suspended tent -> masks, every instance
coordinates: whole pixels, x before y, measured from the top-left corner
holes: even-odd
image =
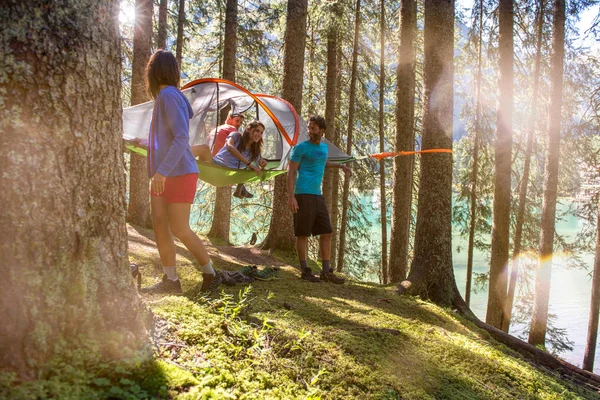
[[[308,140],[306,123],[299,118],[293,106],[285,100],[265,94],[254,94],[234,82],[216,78],[206,78],[190,82],[182,88],[182,92],[190,102],[194,113],[190,123],[190,145],[207,144],[212,148],[215,128],[222,124],[219,120],[219,111],[229,106],[234,113],[244,113],[246,121],[256,118],[266,126],[263,135],[264,144],[262,155],[268,162],[267,166],[258,177],[254,171],[242,169],[232,169],[209,163],[198,161],[200,179],[217,187],[246,182],[263,181],[285,172],[288,162],[291,149],[298,143]],[[152,116],[154,101],[127,108],[123,109],[123,137],[128,148],[138,154],[147,155],[146,147]],[[341,162],[353,159],[324,138],[323,141],[329,146],[329,160]]]

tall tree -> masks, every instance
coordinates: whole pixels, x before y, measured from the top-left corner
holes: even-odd
[[[146,90],[145,77],[145,69],[151,54],[153,6],[152,0],[136,0],[135,7],[135,25],[133,43],[133,51],[131,97],[131,106],[136,105],[150,100]],[[150,211],[149,183],[146,157],[131,152],[130,157],[130,167],[128,221],[135,225],[151,227],[152,223]]]
[[[337,37],[338,31],[337,20],[338,14],[337,9],[339,9],[337,2],[332,5],[330,22],[327,31],[327,66],[325,104],[325,116],[327,128],[326,135],[330,141],[334,142],[335,130],[336,90],[337,64]],[[328,211],[332,209],[332,186],[334,171],[331,169],[326,169],[323,181],[323,193]]]
[[[511,167],[513,96],[513,61],[514,57],[513,40],[513,0],[499,0],[499,7],[499,101],[497,113],[497,133],[495,147],[495,161],[493,215],[493,221],[489,278],[489,290],[486,317],[486,322],[499,329],[502,327],[507,292],[508,270],[510,214],[511,194]]]
[[[539,87],[541,60],[541,50],[543,35],[543,27],[545,3],[544,0],[540,0],[538,4],[536,38],[536,48],[535,63],[533,81],[533,91],[531,101],[531,108],[528,128],[527,133],[527,140],[522,177],[519,186],[519,195],[517,217],[516,217],[512,265],[506,300],[505,313],[502,323],[502,330],[508,332],[509,330],[516,287],[516,283],[520,267],[520,257],[526,205],[532,153],[534,142],[535,124],[537,120],[537,105],[539,94]]]
[[[588,334],[583,363],[582,368],[593,373],[594,362],[596,351],[596,346],[598,330],[598,326],[600,307],[600,201],[597,208],[597,224],[596,243],[594,267],[592,282],[591,302],[589,318]]]
[[[157,49],[166,49],[167,31],[167,20],[168,4],[168,0],[160,0],[159,7],[158,21],[157,36]]]
[[[351,155],[354,124],[356,93],[356,88],[358,61],[358,49],[360,33],[361,13],[361,0],[356,0],[353,48],[352,68],[349,101],[347,143],[346,151],[348,155]],[[342,208],[340,228],[337,267],[337,271],[342,271],[344,264],[345,240],[347,225],[348,200],[350,179],[345,175],[342,198]]]
[[[536,274],[535,296],[532,321],[528,340],[531,345],[544,345],[548,319],[548,303],[549,297],[554,237],[559,164],[562,97],[564,54],[565,26],[565,0],[553,0],[552,52],[550,59],[550,80],[551,88],[550,113],[544,177],[544,197],[543,201],[538,266]]]
[[[481,133],[481,108],[482,96],[481,89],[483,76],[482,75],[482,65],[483,21],[484,17],[483,0],[478,0],[478,32],[477,49],[478,55],[477,64],[476,87],[476,110],[473,149],[472,168],[470,180],[470,218],[467,263],[465,299],[466,305],[470,306],[474,245],[476,218],[477,194],[477,185],[480,141]]]
[[[177,33],[176,46],[176,59],[181,71],[183,70],[182,65],[182,58],[184,35],[184,27],[186,18],[185,13],[185,0],[179,0]]]
[[[421,166],[414,251],[414,256],[409,276],[397,289],[400,294],[418,295],[441,305],[458,307],[464,310],[464,303],[457,289],[452,264],[451,227],[452,175],[452,155],[447,153],[432,153],[423,155]],[[424,105],[422,149],[452,149],[453,97],[454,1],[445,1],[425,0],[424,47]]]
[[[3,120],[0,129],[2,177],[0,228],[0,248],[4,274],[0,282],[0,364],[5,372],[14,372],[24,379],[33,378],[56,365],[68,365],[74,368],[130,355],[144,344],[146,336],[140,313],[141,306],[130,277],[127,258],[127,236],[125,220],[125,179],[122,168],[123,158],[120,86],[121,59],[117,21],[119,1],[64,0],[59,7],[49,7],[47,1],[37,0],[28,1],[10,0],[0,10],[3,28],[0,32],[0,45],[7,52],[0,59],[0,68],[5,74],[0,87],[0,113],[12,116]]]
[[[223,78],[234,82],[236,78],[236,70],[237,34],[237,0],[227,0],[225,16],[225,32],[223,54]],[[212,237],[217,237],[229,244],[231,204],[231,186],[221,187],[216,189],[216,198],[214,206],[212,225],[208,235]]]
[[[339,215],[339,174],[333,174],[332,183],[332,191],[331,222],[333,230],[331,237],[331,266],[332,270],[337,270],[337,264],[338,225]],[[338,40],[336,61],[337,65],[336,70],[336,79],[335,83],[336,97],[336,105],[334,123],[332,127],[335,133],[333,139],[333,144],[339,148],[341,140],[341,126],[340,116],[342,100],[341,99],[341,58],[341,50],[339,40]]]
[[[409,151],[414,150],[414,122],[415,76],[416,54],[414,45],[417,23],[417,0],[402,0],[400,14],[400,40],[398,50],[398,61],[396,73],[397,84],[396,88],[395,133],[395,151]],[[399,283],[406,278],[408,267],[409,248],[414,162],[414,158],[401,156],[394,159],[394,181],[391,226],[389,274],[389,282]]]
[[[288,0],[287,9],[286,26],[284,42],[284,65],[282,97],[290,102],[294,107],[300,116],[302,108],[302,87],[304,68],[304,56],[306,37],[306,27],[308,0]],[[263,249],[273,250],[278,249],[290,251],[294,249],[294,239],[292,215],[288,208],[288,197],[285,174],[275,178],[273,200],[273,210],[268,233],[262,245]]]
[[[379,100],[379,117],[378,121],[379,129],[379,146],[380,152],[385,152],[384,108],[385,67],[385,7],[384,0],[380,1],[380,43]],[[385,159],[379,159],[380,175],[380,200],[381,222],[381,269],[382,283],[387,283],[388,279],[388,273],[387,269],[388,265],[387,254],[387,214],[385,182]]]

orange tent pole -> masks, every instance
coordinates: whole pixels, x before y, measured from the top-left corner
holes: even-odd
[[[398,156],[403,156],[416,154],[431,153],[452,153],[452,149],[426,149],[428,150],[412,151],[388,152],[378,153],[369,155],[369,157],[379,160],[387,157]]]

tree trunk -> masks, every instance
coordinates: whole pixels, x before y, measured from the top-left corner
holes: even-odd
[[[598,329],[598,325],[600,306],[600,203],[598,204],[597,227],[596,249],[595,253],[594,268],[592,283],[592,288],[590,308],[588,332],[583,364],[583,369],[588,371],[593,372],[594,362],[596,350],[596,345]]]
[[[178,24],[176,44],[176,59],[180,69],[180,73],[183,69],[182,62],[182,57],[184,34],[184,26],[186,17],[185,16],[185,0],[179,0],[178,19]]]
[[[515,228],[513,258],[503,321],[502,330],[508,332],[510,327],[510,323],[516,287],[516,283],[519,271],[522,235],[525,214],[531,159],[533,150],[535,127],[535,123],[537,119],[537,102],[539,90],[539,85],[541,58],[541,51],[545,3],[544,5],[544,0],[540,0],[537,19],[537,36],[535,66],[533,81],[533,91],[531,107],[531,113],[527,135],[527,141],[523,171],[523,175],[519,187],[519,200]]]
[[[136,0],[135,7],[135,24],[133,44],[132,79],[131,106],[150,101],[146,90],[145,77],[145,69],[151,54],[152,34],[153,4],[152,0]],[[147,158],[134,153],[130,153],[130,166],[128,220],[132,224],[152,228],[152,221],[150,209],[149,181],[148,177]]]
[[[53,365],[68,365],[74,368],[131,356],[147,342],[140,303],[129,272],[127,254],[124,160],[123,155],[120,85],[121,59],[117,21],[119,1],[77,0],[63,1],[60,7],[49,7],[47,1],[13,1],[0,8],[4,29],[0,31],[1,47],[10,53],[10,57],[0,57],[0,69],[4,74],[0,95],[4,111],[10,115],[0,126],[2,178],[0,225],[0,246],[3,274],[0,284],[0,364],[5,372],[14,372],[24,379],[34,379]]]
[[[347,144],[346,153],[351,156],[352,148],[352,141],[354,122],[356,91],[357,70],[358,58],[358,43],[360,35],[360,16],[361,0],[357,0],[355,12],[355,25],[353,47],[353,53],[351,79],[349,101],[348,125]],[[337,265],[337,271],[342,271],[344,266],[345,240],[347,225],[348,197],[349,193],[349,178],[345,176],[344,181],[342,200],[342,210],[339,239],[339,247]]]
[[[332,231],[331,240],[331,267],[334,272],[337,268],[338,229],[339,211],[339,174],[334,174],[332,180],[332,195],[331,218]],[[336,85],[336,104],[335,115],[339,117],[341,110],[341,50],[338,40],[336,63],[337,61],[337,71],[335,87]],[[339,148],[341,139],[341,131],[339,118],[335,118],[333,127],[334,131],[334,136],[332,140],[335,146]]]
[[[235,63],[237,50],[237,0],[227,0],[226,6],[225,23],[225,31],[223,55],[223,78],[235,82],[236,78],[236,67]],[[230,186],[217,188],[213,214],[212,225],[208,235],[211,237],[215,237],[229,243],[230,229],[231,203],[232,190]]]
[[[284,44],[284,64],[282,98],[290,102],[300,116],[302,109],[302,89],[304,69],[304,56],[306,37],[306,27],[308,0],[289,0],[288,3]],[[273,199],[273,211],[268,234],[261,246],[263,249],[292,251],[295,243],[293,229],[292,215],[288,207],[287,179],[286,175],[280,175],[275,179]]]
[[[167,20],[168,4],[168,0],[160,0],[159,7],[158,21],[157,38],[157,49],[166,49],[167,31]]]
[[[384,113],[384,98],[385,76],[385,22],[385,9],[384,0],[381,0],[380,7],[380,60],[379,105],[379,144],[380,152],[385,152]],[[388,274],[387,267],[388,263],[387,256],[387,212],[386,201],[385,178],[385,160],[379,159],[380,173],[380,200],[381,222],[381,271],[382,283],[386,284],[388,281]]]
[[[512,139],[513,89],[513,60],[514,56],[513,43],[513,0],[499,0],[499,101],[497,115],[497,134],[495,148],[495,159],[493,215],[493,221],[489,278],[489,289],[486,318],[487,323],[499,329],[502,327],[504,316],[504,307],[507,295],[510,214],[511,194],[511,161]]]
[[[408,278],[400,284],[398,290],[400,294],[418,295],[444,306],[456,306],[464,308],[464,303],[457,289],[452,266],[451,226],[452,176],[452,155],[447,153],[433,153],[422,156],[415,238],[414,257]],[[452,149],[453,97],[454,1],[440,2],[432,0],[425,0],[424,49],[424,105],[422,149]]]
[[[464,315],[478,327],[487,331],[490,335],[494,339],[519,353],[534,364],[543,367],[564,378],[568,378],[574,383],[588,389],[596,392],[600,391],[600,377],[567,362],[551,354],[521,340],[481,321],[472,315]]]
[[[414,108],[415,86],[415,70],[416,58],[414,45],[417,22],[417,0],[403,0],[401,4],[400,17],[400,39],[398,55],[396,99],[395,151],[414,151]],[[414,161],[413,157],[400,156],[394,158],[394,181],[391,226],[389,276],[389,282],[398,283],[406,278],[408,267],[411,213],[412,209],[412,196]]]
[[[476,219],[477,191],[478,163],[481,132],[481,97],[482,73],[482,48],[483,26],[483,0],[479,0],[478,41],[478,59],[476,83],[476,114],[473,150],[473,162],[470,183],[470,223],[469,228],[468,251],[466,279],[465,300],[467,306],[470,306],[470,302],[474,246],[474,242]]]
[[[544,190],[544,195],[540,238],[538,267],[536,275],[535,296],[533,315],[529,337],[529,343],[534,345],[545,344],[548,314],[548,307],[551,273],[556,206],[559,162],[563,75],[564,50],[565,12],[565,0],[554,0],[553,17],[551,67],[550,75],[551,83],[551,93],[550,116],[545,167]]]
[[[335,131],[336,89],[337,67],[337,26],[336,21],[337,16],[334,10],[331,17],[330,26],[327,32],[327,65],[325,107],[325,116],[327,128],[326,135],[329,140],[333,142]],[[328,211],[332,209],[332,191],[333,175],[339,172],[330,168],[325,170],[323,182],[323,193]]]

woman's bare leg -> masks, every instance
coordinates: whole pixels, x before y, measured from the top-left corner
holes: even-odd
[[[191,204],[187,203],[169,203],[167,206],[167,210],[171,231],[185,246],[190,251],[201,266],[207,265],[210,261],[210,258],[202,241],[190,227],[189,224],[189,220]]]
[[[209,146],[205,144],[201,144],[203,145],[195,145],[191,146],[192,154],[193,152],[194,157],[199,157],[200,160],[204,162],[211,163],[212,161],[212,156],[211,151]]]
[[[168,208],[167,204],[162,196],[151,196],[151,205],[153,222],[153,226],[157,247],[163,266],[174,267],[176,264],[176,252],[173,237],[171,233],[169,221]]]

